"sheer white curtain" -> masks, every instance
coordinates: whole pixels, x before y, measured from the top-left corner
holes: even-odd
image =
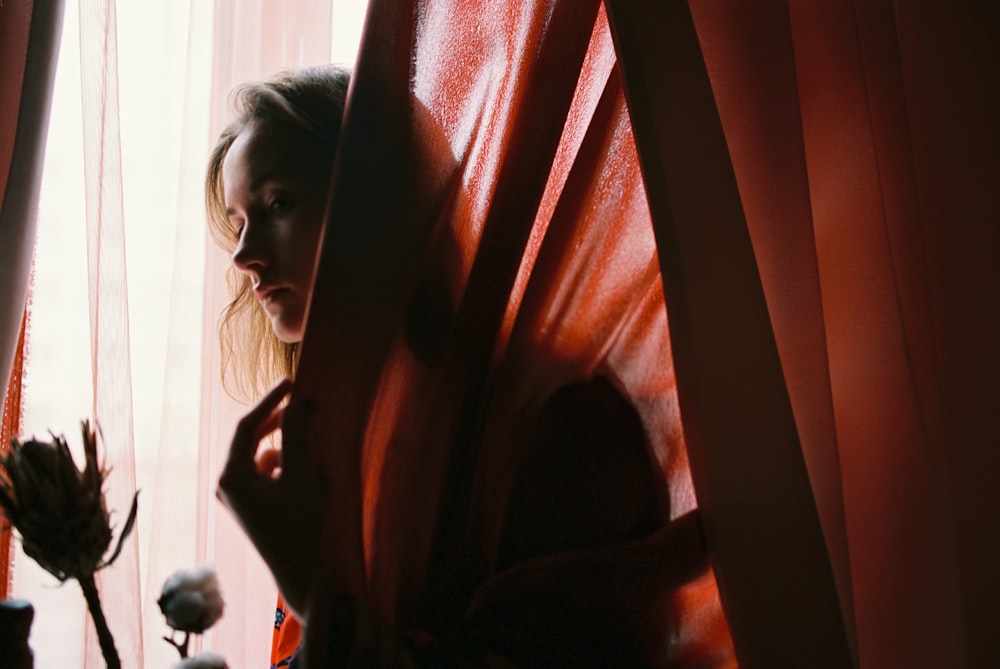
[[[129,0],[68,0],[41,194],[31,310],[30,342],[25,375],[23,436],[65,432],[75,448],[79,446],[79,420],[93,415],[101,425],[111,474],[106,489],[114,519],[120,527],[133,490],[140,489],[139,523],[118,563],[102,573],[101,587],[106,611],[125,667],[169,667],[177,653],[160,639],[168,630],[155,604],[162,582],[173,570],[207,561],[217,565],[227,601],[226,616],[205,638],[203,646],[225,654],[233,667],[266,666],[275,590],[267,572],[214,496],[215,477],[240,407],[229,401],[219,387],[215,318],[224,299],[222,275],[227,262],[207,241],[202,203],[202,176],[208,150],[228,112],[227,94],[233,85],[294,64],[354,60],[366,0],[275,0],[157,3]],[[39,667],[103,667],[78,588],[60,586],[16,549],[13,596],[32,600],[37,611],[31,639]]]

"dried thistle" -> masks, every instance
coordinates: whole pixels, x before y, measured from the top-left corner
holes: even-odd
[[[125,539],[132,531],[136,518],[138,493],[134,496],[130,511],[115,548],[108,558],[104,557],[111,543],[112,533],[103,487],[108,471],[98,461],[96,433],[85,420],[82,427],[85,462],[83,470],[77,468],[64,437],[53,435],[51,443],[33,439],[23,442],[13,439],[11,451],[0,460],[0,506],[21,537],[24,552],[61,582],[74,578],[80,583],[97,630],[103,654],[109,668],[119,668],[120,662],[101,607],[94,576],[97,571],[111,565],[119,556]]]

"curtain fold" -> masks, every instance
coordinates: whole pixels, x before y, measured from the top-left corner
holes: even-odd
[[[756,258],[795,419],[834,574],[849,643],[856,659],[856,634],[853,621],[853,596],[842,488],[841,462],[838,455],[824,317],[804,143],[789,8],[785,2],[761,2],[734,7],[724,2],[699,2],[690,6],[722,122]]]
[[[25,341],[26,304],[45,142],[63,8],[61,0],[36,3],[27,1],[5,9],[0,15],[0,163],[0,189],[3,193],[0,214],[0,304],[0,377],[5,383],[3,406],[0,453],[9,449],[9,437],[17,435],[21,413],[20,387]],[[0,596],[6,595],[9,581],[9,524],[3,519],[0,543]]]
[[[928,305],[921,246],[912,246],[916,213],[905,118],[906,114],[891,6],[874,2],[863,13],[847,2],[792,6],[804,130],[830,359],[838,442],[842,460],[852,467],[844,483],[862,657],[876,665],[890,660],[920,667],[964,662],[958,593],[951,581],[956,575],[950,494],[934,482],[936,465],[930,449],[936,428],[933,411],[922,418],[914,375],[928,359],[925,335],[917,331],[906,333],[905,319],[915,317]],[[925,648],[895,647],[890,641],[905,628],[937,642]],[[927,542],[927,530],[938,539]],[[871,52],[873,37],[879,50]]]
[[[985,341],[997,318],[997,197],[996,67],[997,10],[979,2],[948,9],[934,4],[830,2],[768,2],[737,8],[713,2],[683,3],[609,3],[664,279],[684,431],[737,651],[745,666],[885,666],[904,659],[908,666],[989,665],[994,652],[982,639],[994,616],[985,605],[996,584],[982,556],[996,553],[995,495],[983,472],[996,471],[986,418],[995,407],[996,348]],[[504,146],[503,159],[488,155],[497,109],[514,116],[532,95],[530,76],[507,97],[495,97],[497,82],[520,74],[524,56],[502,58],[479,41],[505,19],[508,44],[523,35],[516,11],[467,17],[449,3],[418,2],[404,8],[377,8],[365,39],[390,48],[364,52],[352,96],[331,221],[304,356],[317,364],[300,382],[303,396],[326,392],[323,368],[380,381],[358,393],[344,389],[326,429],[345,438],[318,448],[341,495],[330,532],[345,591],[379,593],[385,574],[362,556],[378,552],[380,522],[396,529],[412,516],[379,487],[384,472],[406,471],[400,430],[422,424],[401,408],[417,388],[434,387],[433,397],[469,401],[477,421],[496,420],[472,394],[507,403],[504,363],[516,368],[518,322],[530,332],[530,286],[549,270],[538,259],[550,237],[557,196],[540,207],[501,321],[489,321],[486,306],[462,330],[494,341],[484,381],[460,389],[459,374],[434,386],[399,351],[399,308],[382,292],[408,270],[385,260],[393,253],[347,257],[367,242],[358,222],[382,216],[338,192],[373,188],[352,142],[408,146],[393,158],[374,152],[396,170],[417,131],[397,127],[389,110],[409,109],[412,127],[430,115],[451,146],[461,189],[408,212],[450,221],[466,271],[491,253],[517,253],[521,212],[490,220],[489,202],[503,211],[503,188],[493,189],[509,160],[556,162],[548,183],[569,202],[582,195],[564,178],[570,168],[540,150],[520,159],[517,145]],[[569,47],[589,23],[559,23],[557,2],[543,10]],[[563,141],[579,138],[595,117],[570,113]],[[511,235],[506,251],[481,245],[494,228]],[[424,576],[387,569],[395,592]],[[596,290],[580,303],[591,309],[612,297]],[[447,155],[432,147],[430,164],[449,166]],[[632,212],[618,173],[622,211]],[[530,57],[546,53],[544,31]],[[605,260],[599,253],[588,260],[599,274]],[[424,49],[439,59],[434,67],[420,60]],[[588,247],[582,228],[572,243]],[[347,360],[362,349],[370,361]],[[564,145],[554,156],[578,156]],[[400,601],[382,605],[398,616]],[[433,510],[415,525],[423,532]]]
[[[632,4],[610,2],[609,7],[657,239],[671,329],[681,414],[696,488],[740,664],[749,667],[788,666],[791,660],[813,666],[844,667],[852,662],[831,567],[815,504],[732,163],[692,17],[685,2]]]
[[[997,9],[979,2],[946,8],[937,3],[773,2],[737,12],[706,2],[691,5],[723,122],[816,497],[850,633],[853,602],[859,666],[991,666],[997,657],[982,631],[998,619],[984,604],[998,585],[978,556],[996,553],[998,521],[994,489],[981,474],[996,471],[994,439],[983,420],[996,411],[997,394],[987,390],[997,369],[995,347],[980,336],[996,328],[998,287],[995,258],[997,250],[997,99],[996,38],[1000,31]],[[818,309],[821,332],[801,321]],[[769,210],[761,207],[775,188],[781,196]],[[794,330],[784,328],[790,312],[800,321]],[[814,396],[807,402],[795,400],[807,387]],[[784,150],[791,160],[774,160]]]
[[[649,431],[652,457],[668,494],[671,518],[694,507],[678,414],[655,244],[607,24],[600,3],[537,2],[508,5],[432,2],[372,4],[351,92],[334,176],[332,200],[295,394],[318,403],[310,446],[330,485],[326,532],[327,561],[342,591],[370,598],[392,624],[445,634],[443,642],[471,653],[497,653],[517,662],[542,657],[559,667],[578,660],[598,664],[611,647],[624,649],[643,666],[732,666],[731,648],[712,576],[680,588],[669,563],[675,547],[665,529],[646,543],[532,561],[504,572],[498,550],[518,460],[517,428],[563,386],[594,376],[609,378],[632,399]],[[451,307],[439,354],[429,356],[408,326],[411,308],[442,298]],[[587,603],[574,612],[549,607],[547,583],[559,583],[558,592]],[[613,631],[586,614],[590,610],[615,611]]]
[[[897,274],[902,327],[923,442],[926,477],[909,476],[905,484],[910,499],[919,499],[918,518],[937,498],[920,494],[929,489],[935,491],[945,518],[937,527],[926,525],[912,534],[910,548],[922,547],[930,534],[937,553],[955,557],[950,571],[936,577],[941,588],[958,592],[959,619],[949,620],[925,603],[923,629],[941,628],[942,639],[962,648],[969,666],[989,666],[1000,661],[1000,650],[989,640],[1000,619],[990,601],[1000,595],[1000,583],[989,557],[1000,551],[1000,493],[990,475],[1000,470],[994,417],[1000,408],[1000,393],[991,390],[1000,371],[1000,351],[991,335],[1000,325],[1000,194],[995,186],[1000,178],[1000,72],[995,65],[1000,54],[1000,8],[990,3],[969,2],[952,8],[922,1],[911,5],[894,3],[880,13],[884,18],[863,34],[866,63],[877,57],[887,24],[896,27],[905,115],[872,114],[890,151],[880,151],[879,171],[897,174],[890,160],[898,160],[899,124],[908,130],[912,157],[912,188],[901,175],[881,183],[887,199],[917,205],[909,209],[898,206],[886,217]],[[896,606],[910,611],[908,584],[921,584],[924,571],[919,563],[909,562],[894,588],[881,590],[874,606],[886,611],[897,594]],[[893,626],[873,628],[872,646],[889,637],[899,645],[916,625],[899,618]],[[880,99],[879,80],[869,82],[872,98]],[[877,399],[893,409],[897,394]],[[889,108],[893,98],[879,100],[877,108]],[[867,545],[876,553],[876,536]],[[915,510],[891,507],[898,514]],[[858,2],[856,14],[866,16]]]
[[[122,174],[118,79],[117,9],[114,1],[81,3],[79,25],[83,112],[83,137],[90,319],[93,419],[99,427],[105,462],[114,469],[114,478],[104,491],[109,508],[122,515],[130,506],[136,485],[132,384]],[[141,610],[140,569],[138,543],[128,541],[113,568],[96,575],[110,627],[115,630],[117,650],[124,664],[141,667],[143,654],[142,618],[134,613]],[[104,661],[93,626],[86,626],[85,668],[102,666]]]
[[[140,506],[148,511],[147,533],[140,542],[143,584],[144,665],[155,667],[172,661],[177,652],[163,642],[162,614],[156,601],[164,582],[174,570],[210,560],[206,547],[213,532],[206,515],[212,504],[210,474],[201,456],[202,382],[210,373],[203,358],[203,341],[212,330],[212,320],[205,315],[204,300],[191,298],[203,294],[206,257],[202,184],[199,179],[209,138],[207,103],[210,97],[211,71],[203,65],[211,58],[212,3],[192,2],[173,11],[161,9],[147,20],[154,25],[179,21],[181,26],[178,53],[161,69],[179,82],[166,96],[172,105],[162,116],[180,119],[180,125],[157,119],[164,133],[176,138],[163,144],[176,149],[168,164],[177,172],[155,192],[165,198],[165,231],[147,242],[161,248],[156,274],[166,275],[162,285],[164,311],[145,333],[136,333],[140,340],[165,330],[162,375],[162,396],[146,386],[142,391],[150,397],[135,397],[154,407],[156,420],[144,436],[137,435],[137,457],[143,469],[154,473],[144,477]],[[224,586],[230,605],[243,608],[242,590],[230,591],[228,582]],[[213,645],[212,630],[203,638],[192,639],[192,653]],[[129,84],[144,84],[133,80],[122,80],[123,92]],[[131,9],[150,16],[150,8]],[[255,602],[254,593],[247,592],[246,597]],[[144,379],[141,370],[134,377]],[[221,573],[224,565],[215,563]]]

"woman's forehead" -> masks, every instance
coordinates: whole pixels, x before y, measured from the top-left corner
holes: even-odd
[[[321,144],[316,138],[293,126],[259,121],[248,125],[236,136],[225,157],[222,168],[223,181],[227,191],[240,182],[251,188],[264,177],[272,173],[297,174],[320,168],[328,160]]]

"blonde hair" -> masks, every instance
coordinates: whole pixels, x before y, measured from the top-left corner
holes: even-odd
[[[311,134],[332,156],[337,146],[350,75],[350,70],[341,66],[327,65],[288,70],[267,81],[242,85],[233,92],[236,119],[223,130],[210,156],[205,181],[205,199],[209,227],[214,240],[228,255],[233,253],[239,241],[237,231],[226,215],[225,195],[222,179],[222,167],[226,156],[236,137],[251,123],[260,122],[290,125]],[[222,382],[225,389],[234,398],[251,401],[281,376],[293,376],[297,360],[298,345],[286,343],[278,339],[253,293],[250,277],[231,265],[226,272],[231,300],[219,316]]]

